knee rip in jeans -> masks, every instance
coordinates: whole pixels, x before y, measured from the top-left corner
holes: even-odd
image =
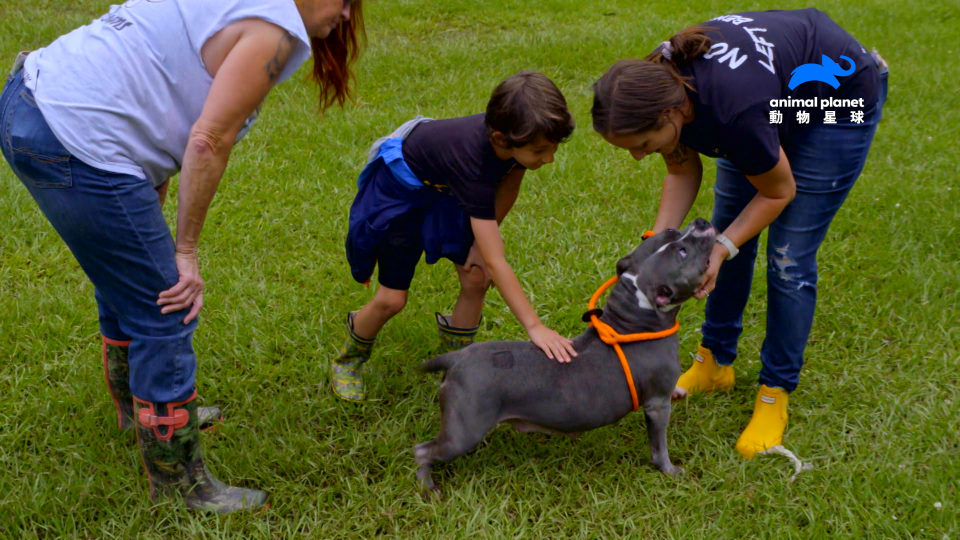
[[[780,280],[786,284],[796,284],[796,290],[801,290],[804,286],[811,287],[816,286],[808,281],[801,279],[802,277],[790,272],[795,269],[799,269],[799,264],[794,260],[789,251],[790,245],[788,244],[782,247],[778,247],[774,248],[774,255],[770,256],[769,267],[769,271],[777,276]]]

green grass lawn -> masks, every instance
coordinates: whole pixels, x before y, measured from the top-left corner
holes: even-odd
[[[891,65],[889,100],[867,166],[820,251],[820,301],[800,388],[792,396],[786,446],[816,467],[791,483],[792,466],[780,457],[741,461],[733,446],[752,411],[765,317],[763,256],[747,312],[734,392],[691,399],[675,407],[668,438],[672,457],[687,470],[681,478],[666,478],[647,465],[650,456],[641,414],[573,440],[496,429],[474,453],[436,468],[446,499],[432,504],[419,498],[411,447],[432,437],[440,424],[436,380],[414,369],[437,346],[432,312],[451,309],[459,286],[452,265],[421,266],[407,308],[386,327],[367,371],[371,401],[360,406],[339,401],[328,391],[325,367],[340,345],[344,312],[360,307],[373,293],[351,281],[342,247],[357,177],[371,142],[418,113],[439,118],[481,112],[495,83],[524,68],[549,75],[565,93],[580,127],[553,165],[529,174],[517,206],[504,225],[509,259],[546,324],[572,336],[585,330],[579,318],[590,295],[654,220],[664,165],[653,157],[638,164],[590,130],[591,85],[616,59],[643,56],[675,30],[722,14],[752,9],[808,7],[805,3],[668,2],[541,0],[384,0],[367,5],[369,45],[359,67],[359,104],[318,117],[315,90],[299,75],[273,92],[253,133],[238,147],[210,212],[200,245],[207,303],[195,338],[201,403],[221,405],[228,422],[203,438],[209,465],[222,480],[269,491],[273,506],[261,515],[195,516],[170,503],[153,506],[133,433],[119,433],[103,378],[93,287],[6,164],[0,170],[0,538],[410,537],[748,538],[781,537],[960,538],[960,291],[960,150],[960,8],[955,0],[846,2],[833,0],[816,3],[868,47],[877,46]],[[5,70],[17,50],[35,48],[107,11],[108,0],[0,0],[0,60]],[[523,339],[525,334],[499,296],[490,294],[481,339]],[[681,363],[690,366],[704,304],[691,302],[681,313]],[[705,158],[705,182],[691,216],[710,216],[715,165]]]

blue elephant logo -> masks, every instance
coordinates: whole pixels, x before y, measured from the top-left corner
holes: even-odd
[[[798,86],[803,83],[811,81],[818,81],[826,83],[836,89],[840,84],[836,76],[846,76],[852,74],[856,67],[855,63],[850,57],[840,55],[840,59],[846,60],[850,65],[849,69],[843,70],[839,64],[827,56],[822,54],[822,65],[814,64],[804,64],[798,67],[791,73],[792,77],[788,85],[789,89],[793,90]]]

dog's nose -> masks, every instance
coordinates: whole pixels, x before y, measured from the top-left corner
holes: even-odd
[[[695,230],[705,230],[709,228],[712,228],[712,224],[704,218],[696,218],[692,223]]]
[[[693,230],[691,231],[694,237],[698,238],[715,237],[716,231],[710,222],[702,218],[697,218],[692,223]]]
[[[708,224],[707,228],[703,229],[695,229],[692,233],[694,237],[701,238],[708,237],[712,237],[716,235],[716,231],[713,226]]]

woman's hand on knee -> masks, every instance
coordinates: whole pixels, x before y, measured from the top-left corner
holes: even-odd
[[[180,281],[173,287],[160,293],[157,304],[162,306],[161,313],[165,314],[179,311],[190,308],[188,313],[184,320],[185,325],[197,317],[203,305],[203,295],[204,283],[201,276],[196,252],[190,253],[184,253],[176,252],[175,259]]]

